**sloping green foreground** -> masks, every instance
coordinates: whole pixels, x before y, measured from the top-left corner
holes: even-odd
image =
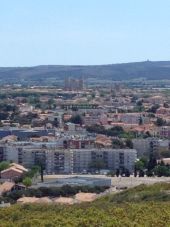
[[[98,200],[92,203],[87,203],[69,206],[49,205],[22,205],[24,206],[15,205],[9,208],[0,209],[0,227],[13,226],[21,226],[26,227],[30,226],[41,227],[56,227],[60,226],[63,227],[67,226],[74,227],[74,226],[81,227],[100,227],[104,226],[109,227],[113,226],[128,227],[138,226],[145,227],[163,227],[170,226],[170,184],[158,184],[150,186],[144,186],[142,185],[132,189],[123,192],[119,194],[105,197]]]

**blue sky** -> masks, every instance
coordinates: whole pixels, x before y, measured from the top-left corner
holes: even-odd
[[[170,0],[0,0],[0,66],[26,66],[48,64],[61,64],[66,65],[79,64],[104,64],[150,60],[170,60]]]

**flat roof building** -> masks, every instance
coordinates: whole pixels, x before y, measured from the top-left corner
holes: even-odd
[[[103,186],[110,187],[111,185],[111,179],[109,178],[102,178],[90,177],[78,176],[74,176],[76,177],[60,178],[59,178],[55,180],[54,179],[49,181],[49,180],[45,182],[41,183],[39,183],[35,186],[32,187],[60,187],[65,185],[76,186],[88,186],[92,187],[99,186]]]
[[[45,170],[47,174],[60,173],[72,173],[91,172],[95,170],[105,169],[110,170],[129,170],[130,173],[132,173],[134,168],[134,163],[137,157],[137,153],[135,149],[122,149],[100,148],[93,148],[71,149],[65,149],[58,147],[58,142],[11,142],[7,143],[1,143],[0,146],[1,156],[1,160],[6,160],[21,164],[27,168],[29,168],[40,163],[43,165]]]

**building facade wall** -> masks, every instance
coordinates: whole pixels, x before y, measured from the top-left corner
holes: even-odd
[[[57,148],[54,144],[50,146],[47,144],[45,145],[33,143],[31,144],[21,144],[16,142],[12,144],[4,144],[3,150],[5,154],[6,160],[12,161],[23,165],[28,168],[30,168],[34,165],[42,164],[47,174],[60,173],[80,173],[84,171],[91,171],[91,170],[95,164],[102,163],[100,166],[100,169],[116,170],[117,169],[127,169],[131,172],[133,172],[134,164],[136,160],[137,156],[136,150],[132,149],[115,149],[105,148],[97,149],[99,148],[81,149],[61,149]]]

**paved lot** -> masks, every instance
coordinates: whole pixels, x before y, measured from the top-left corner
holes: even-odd
[[[129,177],[107,177],[112,179],[112,186],[121,187],[133,187],[142,184],[153,184],[159,182],[169,182],[170,184],[170,177],[136,177],[131,176]],[[70,175],[45,175],[44,177],[44,181],[48,181],[57,179],[58,178],[66,178],[76,176],[92,177],[101,178],[106,178],[106,176],[102,175],[76,175],[72,174]]]

